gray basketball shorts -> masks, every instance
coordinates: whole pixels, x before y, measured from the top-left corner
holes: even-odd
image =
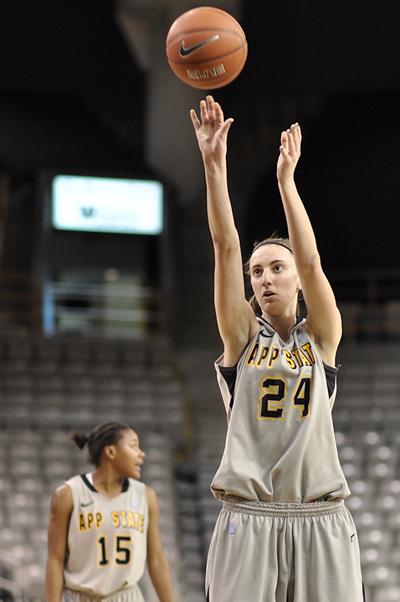
[[[62,602],[144,602],[144,599],[138,585],[131,586],[132,587],[119,591],[107,596],[98,596],[65,588],[63,592]]]
[[[228,498],[224,502],[215,526],[208,553],[205,588],[208,602],[363,602],[364,598],[357,533],[352,517],[342,500],[298,504],[250,502],[237,498]]]

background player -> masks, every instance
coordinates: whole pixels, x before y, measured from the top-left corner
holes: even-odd
[[[224,501],[212,538],[207,562],[206,591],[210,602],[240,602],[244,600],[276,602],[359,602],[363,599],[358,542],[353,521],[343,501],[350,493],[338,459],[331,417],[336,388],[335,356],[341,336],[341,321],[332,290],[322,268],[312,227],[294,182],[294,171],[300,156],[301,132],[297,123],[282,133],[277,176],[290,239],[266,239],[256,246],[248,264],[254,298],[252,304],[246,302],[239,237],[235,227],[227,186],[226,153],[227,134],[233,120],[225,119],[220,105],[209,95],[200,105],[200,120],[192,109],[191,116],[204,164],[207,189],[208,220],[215,254],[215,302],[218,325],[224,348],[223,356],[216,363],[218,379],[228,416],[228,427],[224,455],[212,484],[213,495]],[[298,320],[296,314],[298,295],[301,289],[307,309],[307,319]]]
[[[97,467],[93,473],[74,476],[58,488],[52,499],[48,535],[48,558],[46,570],[46,592],[47,602],[88,602],[92,597],[113,602],[143,602],[143,597],[137,584],[142,576],[147,558],[150,577],[161,602],[171,602],[175,600],[169,567],[162,547],[158,525],[159,509],[157,497],[153,489],[139,481],[145,454],[140,448],[138,434],[128,426],[120,423],[107,423],[96,427],[88,437],[78,433],[73,436],[75,442],[81,448],[88,446],[90,461]]]

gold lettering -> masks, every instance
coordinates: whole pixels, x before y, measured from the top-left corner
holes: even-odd
[[[295,358],[299,367],[301,367],[303,366],[303,362],[298,349],[296,348],[295,350],[293,347],[292,352],[292,354]]]
[[[308,358],[312,365],[316,364],[315,363],[315,357],[313,353],[311,344],[309,343],[307,343],[303,345],[302,348],[306,353]]]
[[[296,369],[296,364],[292,358],[292,357],[291,353],[287,350],[285,350],[284,353],[285,356],[288,364],[290,368],[295,369]]]
[[[89,512],[87,515],[87,529],[90,530],[92,528],[94,520],[94,516],[93,513]]]
[[[271,367],[274,362],[278,356],[279,352],[279,349],[274,347],[270,349],[272,349],[270,358],[268,363],[268,367]]]
[[[142,534],[144,531],[144,515],[142,514],[140,514],[139,523],[139,529],[138,529]]]
[[[268,354],[269,348],[268,346],[263,346],[261,349],[261,353],[259,354],[259,358],[257,362],[257,366],[261,366],[260,365],[265,358],[266,358]]]
[[[260,344],[256,343],[251,351],[247,361],[248,366],[249,365],[254,364],[258,351],[259,347],[259,345]]]
[[[311,363],[303,348],[300,348],[300,351],[302,356],[304,360],[304,364],[307,366],[310,366],[311,364]]]
[[[113,526],[117,528],[121,525],[120,524],[119,516],[118,512],[114,511],[111,514],[112,518]]]

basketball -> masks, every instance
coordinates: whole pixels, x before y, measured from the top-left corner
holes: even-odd
[[[222,87],[233,81],[242,70],[247,58],[247,41],[243,30],[237,21],[228,13],[220,9],[212,7],[197,7],[184,13],[175,20],[169,30],[166,40],[166,52],[169,65],[177,77],[189,86],[200,89],[214,89]]]

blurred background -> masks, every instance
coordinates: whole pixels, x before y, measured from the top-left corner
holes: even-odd
[[[180,600],[204,602],[203,579],[206,553],[219,506],[208,490],[224,445],[225,418],[211,363],[221,352],[215,321],[212,296],[212,255],[205,211],[203,172],[188,113],[203,96],[176,79],[165,59],[165,37],[175,17],[198,4],[188,0],[0,0],[0,479],[0,600],[44,601],[43,584],[50,493],[66,478],[85,469],[85,460],[67,439],[71,429],[88,429],[105,420],[126,420],[139,431],[148,456],[143,480],[154,486],[161,500],[161,529]],[[229,169],[230,190],[244,258],[250,254],[254,242],[275,231],[286,233],[275,177],[280,132],[296,120],[303,126],[303,152],[296,179],[316,232],[323,264],[333,285],[343,317],[344,335],[338,359],[342,365],[334,414],[339,454],[353,494],[348,502],[359,530],[364,578],[370,602],[400,601],[400,323],[399,170],[400,108],[399,43],[394,0],[353,2],[223,0],[207,3],[234,14],[245,30],[249,47],[248,63],[236,81],[214,94],[235,122],[230,132]],[[146,600],[156,600],[147,577],[143,579]],[[136,199],[133,207],[126,206],[131,194]]]

